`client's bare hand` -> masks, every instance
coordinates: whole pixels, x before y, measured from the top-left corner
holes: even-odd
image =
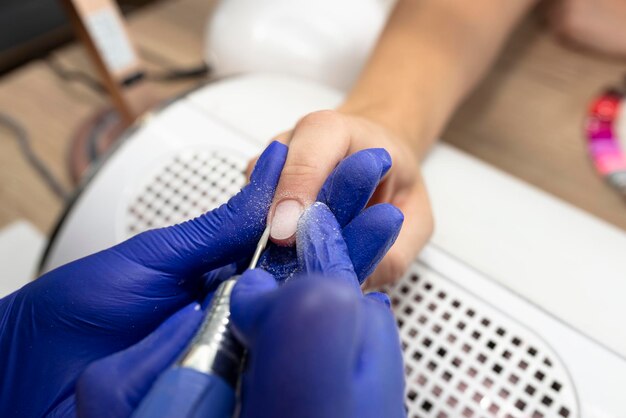
[[[600,52],[621,56],[626,56],[626,1],[622,0],[557,0],[551,10],[550,17],[551,24],[557,33],[566,40]]]
[[[308,114],[299,121],[293,130],[281,134],[277,139],[289,146],[288,156],[276,192],[270,215],[272,241],[280,245],[293,245],[297,221],[304,208],[314,202],[325,180],[338,163],[347,156],[359,150],[370,148],[384,148],[391,154],[393,166],[379,186],[370,203],[390,202],[404,213],[405,219],[401,232],[396,242],[367,283],[369,287],[391,282],[400,277],[432,234],[433,222],[429,201],[416,158],[406,144],[392,132],[381,125],[363,117],[326,110]]]

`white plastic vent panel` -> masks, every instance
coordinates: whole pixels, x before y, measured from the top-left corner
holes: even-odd
[[[244,186],[246,180],[244,172],[247,165],[246,159],[232,152],[224,150],[202,149],[200,150],[186,150],[158,167],[152,175],[135,190],[126,211],[124,233],[126,238],[148,229],[172,225],[195,217],[224,203]]]
[[[564,366],[552,349],[545,344],[542,339],[507,316],[417,261],[404,278],[389,291],[400,331],[405,361],[408,418],[447,418],[451,417],[478,418],[498,417],[507,418],[574,418],[580,415],[574,386]]]
[[[409,418],[545,418],[574,418],[580,415],[572,382],[557,356],[539,337],[491,306],[420,263],[416,262],[409,273],[389,291],[401,334],[407,382],[406,402]],[[171,225],[195,217],[224,203],[244,185],[247,159],[231,151],[222,149],[199,149],[184,151],[161,164],[134,189],[124,213],[124,235],[128,237],[148,229]]]

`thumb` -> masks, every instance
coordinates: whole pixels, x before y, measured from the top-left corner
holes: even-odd
[[[309,207],[300,220],[297,235],[297,248],[299,268],[300,273],[326,276],[335,280],[345,282],[355,289],[357,293],[361,293],[358,280],[349,253],[347,246],[342,235],[342,231],[335,217],[327,206],[319,202]]]
[[[129,417],[139,404],[161,372],[172,364],[191,339],[203,318],[204,314],[197,303],[193,303],[172,316],[153,332],[134,346],[94,362],[88,366],[79,378],[76,387],[76,404],[78,417],[100,418],[111,417]]]
[[[382,416],[392,418],[406,417],[406,412],[404,406],[404,374],[401,344],[396,323],[391,310],[384,304],[380,304],[381,296],[371,296],[363,299],[363,314],[367,319],[367,324],[362,329],[360,351],[359,356],[360,360],[355,375],[359,377],[353,381],[354,398],[362,400],[357,405],[355,416],[366,418],[376,418]],[[376,395],[372,397],[372,388],[380,388]]]
[[[250,347],[251,342],[254,338],[254,333],[257,323],[272,304],[278,284],[272,275],[260,269],[247,270],[239,279],[232,291],[230,305],[232,322],[234,326],[234,330],[238,338],[246,347]]]
[[[250,254],[265,227],[267,215],[282,168],[286,159],[287,147],[277,142],[272,142],[259,158],[249,184],[225,204],[216,209],[189,221],[170,227],[148,231],[137,236],[114,248],[126,257],[130,257],[140,264],[153,269],[172,274],[201,274],[207,271],[236,261]]]

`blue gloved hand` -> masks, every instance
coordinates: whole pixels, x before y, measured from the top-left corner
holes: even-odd
[[[286,146],[273,142],[259,159],[249,185],[223,206],[193,220],[171,227],[145,232],[119,245],[68,264],[50,272],[0,301],[0,417],[75,416],[74,390],[77,378],[90,363],[137,343],[175,313],[191,303],[200,299],[223,279],[235,272],[235,266],[218,269],[250,256],[265,226],[267,212],[287,153]],[[140,372],[127,381],[124,370],[117,370],[119,379],[109,381],[126,396],[110,404],[96,416],[127,416],[149,386],[149,380]],[[165,343],[183,348],[202,316],[193,306],[169,318],[170,323],[191,324],[175,328],[171,341],[165,339]]]
[[[84,373],[79,386],[82,402],[78,402],[78,413],[83,416],[128,416],[143,396],[158,373],[171,363],[190,338],[202,316],[195,301],[202,298],[223,279],[235,273],[235,265],[222,266],[249,256],[264,226],[266,212],[286,154],[286,147],[276,143],[270,146],[259,160],[250,185],[223,207],[187,223],[142,234],[117,246],[59,268],[0,301],[0,354],[7,361],[0,364],[0,416],[66,416],[75,414],[74,383],[88,364],[123,349],[127,350],[111,357],[119,361],[99,366],[98,361]],[[355,254],[383,254],[384,250],[359,237],[355,226],[351,247]],[[372,215],[360,218],[364,230],[376,231],[382,225]],[[392,224],[378,231],[389,247],[397,233]],[[91,390],[104,385],[116,388],[114,392],[104,393]],[[142,367],[129,370],[141,358]],[[358,195],[349,195],[350,201],[358,201]],[[369,262],[373,267],[378,260],[373,257]],[[160,328],[150,334],[161,323]]]
[[[141,382],[143,386],[150,385],[181,351],[180,344],[175,343],[182,337],[171,338],[170,333],[180,321],[173,317],[145,340],[126,350],[92,363],[79,381],[77,391],[80,416],[99,416],[96,412],[106,410],[106,406],[120,404],[119,398],[124,398],[124,392],[118,389],[113,392],[110,388],[120,381]],[[373,150],[372,154],[361,153],[346,163],[339,166],[327,184],[336,188],[325,187],[328,198],[343,215],[344,224],[365,205],[375,185],[384,174],[383,163],[387,154],[381,150]],[[373,270],[397,236],[403,220],[402,214],[392,206],[384,204],[376,206],[365,211],[344,229],[344,235],[351,239],[352,249],[359,261],[359,269],[363,275]],[[335,248],[322,242],[330,238],[345,246],[337,223],[331,214],[328,226],[335,228],[335,235],[327,237],[324,229],[317,230],[306,228],[301,231],[301,238],[298,244],[301,254],[299,258],[287,258],[286,263],[299,271],[323,273],[326,267],[335,266],[333,258],[323,258],[325,252],[314,247]],[[351,267],[348,283],[359,288]],[[357,187],[362,193],[349,193],[345,187]],[[127,384],[125,388],[138,398],[132,384]],[[122,402],[127,410],[132,410],[131,404]],[[352,266],[352,260],[342,260]],[[353,178],[365,180],[361,184]],[[316,216],[314,210],[306,213]],[[368,173],[357,177],[359,167],[361,174]],[[339,197],[348,194],[344,201]],[[178,315],[193,315],[189,312]],[[177,335],[185,332],[178,329]]]
[[[371,241],[370,237],[375,236],[388,241],[390,247],[398,236],[399,229],[391,228],[376,221],[386,211],[377,205],[364,209],[377,187],[391,167],[391,158],[387,151],[381,148],[360,150],[340,162],[325,182],[317,198],[319,202],[326,204],[334,214],[342,231],[359,283],[363,283],[374,270],[381,259],[380,255],[387,252],[389,248],[381,248],[378,240]],[[296,247],[283,247],[271,244],[260,260],[259,267],[269,272],[281,283],[299,273],[300,266],[297,265]]]
[[[326,206],[317,203],[305,213],[297,239],[300,275],[279,290],[276,280],[267,272],[257,269],[244,273],[231,298],[233,319],[237,327],[236,331],[248,348],[250,355],[248,372],[244,376],[243,417],[393,417],[403,416],[403,376],[399,339],[387,296],[375,292],[363,297],[338,224]],[[77,385],[78,416],[104,416],[111,411],[110,405],[120,404],[119,397],[135,398],[138,393],[131,388],[151,385],[182,350],[179,343],[189,332],[185,321],[197,322],[191,305],[170,318],[156,331],[134,346],[92,363],[82,375]],[[399,230],[403,216],[393,205],[381,205],[377,217],[371,216],[371,221],[380,225],[380,229]],[[370,245],[380,248],[372,263],[380,261],[395,235],[388,233],[370,237]],[[120,382],[131,382],[120,387]]]
[[[279,289],[271,274],[258,269],[246,272],[235,286],[231,300],[231,314],[237,333],[248,349],[248,363],[244,374],[241,418],[261,417],[392,418],[405,417],[403,364],[398,333],[387,296],[380,293],[361,294],[356,274],[349,256],[348,248],[341,235],[340,226],[326,206],[317,203],[309,209],[301,219],[297,236],[298,258],[301,274]],[[400,224],[402,217],[398,210],[389,205],[381,205],[381,213],[377,218],[381,229],[389,222]],[[385,247],[374,234],[368,238],[381,248]]]

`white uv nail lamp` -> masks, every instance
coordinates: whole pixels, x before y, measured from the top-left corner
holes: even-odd
[[[435,236],[399,284],[389,289],[402,340],[407,380],[406,403],[411,418],[479,417],[588,418],[626,417],[626,327],[622,326],[626,313],[626,234],[446,145],[438,145],[425,164],[424,173],[431,195],[437,224]],[[309,81],[282,76],[261,74],[223,80],[187,95],[141,121],[84,185],[57,226],[41,265],[44,271],[117,243],[141,231],[189,219],[224,202],[244,184],[244,169],[249,158],[257,154],[273,135],[292,126],[307,111],[334,107],[342,96],[337,92]]]

